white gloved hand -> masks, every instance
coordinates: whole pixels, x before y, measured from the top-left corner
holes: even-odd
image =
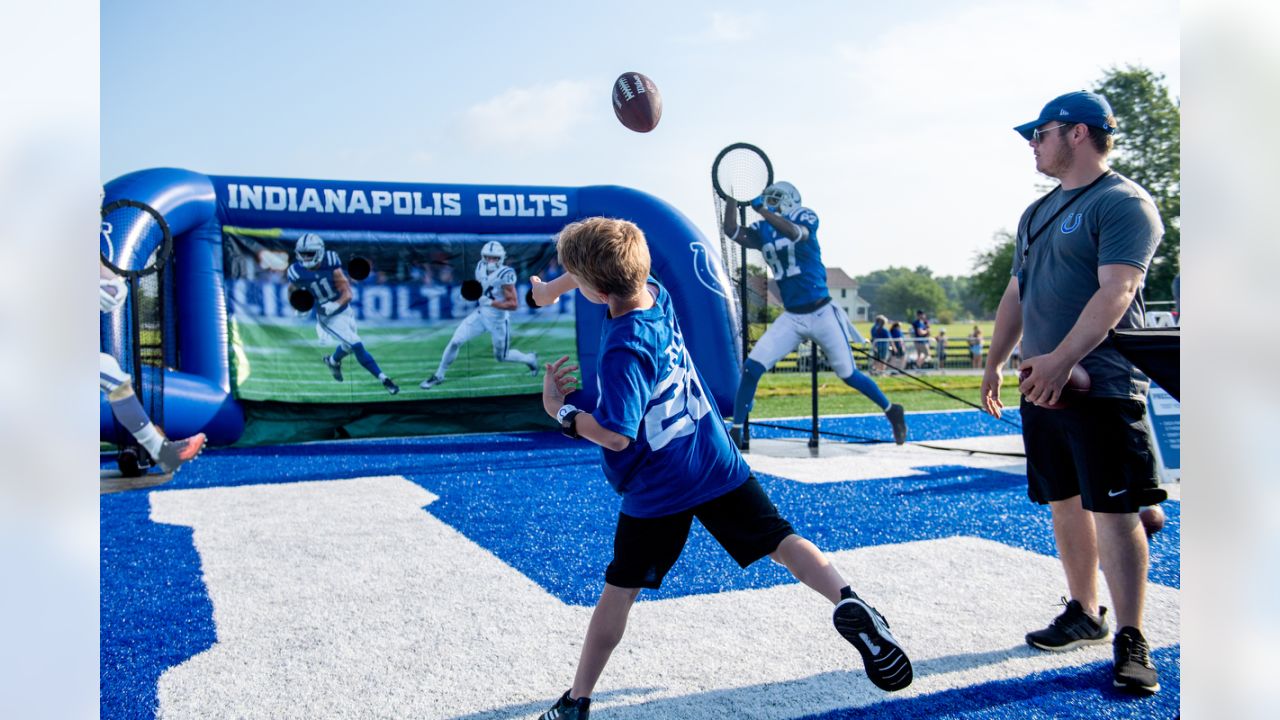
[[[127,298],[128,288],[124,279],[120,277],[108,278],[100,278],[100,307],[102,313],[110,313],[122,305]]]
[[[337,301],[332,301],[321,304],[321,309],[326,316],[330,316],[337,312],[342,308],[342,304]]]

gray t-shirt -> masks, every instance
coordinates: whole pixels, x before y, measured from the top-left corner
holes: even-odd
[[[1012,271],[1015,278],[1021,275],[1023,332],[1023,358],[1051,352],[1065,338],[1098,288],[1098,268],[1103,265],[1126,264],[1146,270],[1163,235],[1163,225],[1152,199],[1142,187],[1114,172],[1091,188],[1055,192],[1043,202],[1032,203],[1020,219]],[[1149,381],[1107,340],[1080,362],[1092,379],[1092,396],[1143,399]],[[1145,325],[1138,295],[1122,317],[1116,327],[1135,328]],[[1039,231],[1024,261],[1023,257],[1029,236]],[[1059,210],[1082,192],[1086,193],[1055,218]],[[1052,226],[1040,230],[1052,218]]]

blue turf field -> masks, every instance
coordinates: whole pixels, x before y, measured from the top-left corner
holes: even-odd
[[[158,709],[157,685],[163,673],[215,645],[219,638],[192,527],[152,522],[152,494],[200,488],[219,488],[400,475],[437,497],[423,510],[569,606],[590,606],[600,591],[610,552],[617,500],[596,466],[597,450],[552,432],[365,441],[209,451],[165,486],[101,497],[102,574],[101,681],[103,718],[153,717]],[[1025,479],[1005,472],[968,467],[958,452],[955,463],[931,465],[920,474],[854,482],[805,483],[761,474],[762,484],[797,530],[828,552],[964,536],[986,540],[1044,556],[1054,556],[1049,514],[1025,499]],[[1179,645],[1156,650],[1164,690],[1152,699],[1122,698],[1106,689],[1110,663],[1089,662],[1019,678],[960,685],[938,692],[810,716],[799,708],[792,717],[846,718],[1173,717],[1179,702]],[[781,567],[765,562],[741,571],[697,525],[688,547],[661,590],[641,596],[650,601],[768,588],[795,582]],[[911,415],[913,441],[1008,434],[1011,428],[972,411]],[[1170,502],[1166,529],[1152,541],[1151,581],[1173,589],[1179,588],[1180,505]],[[888,431],[879,417],[824,418],[823,429],[879,437]],[[946,591],[947,577],[920,595]],[[787,434],[761,428],[755,438]],[[563,690],[549,687],[549,699]]]

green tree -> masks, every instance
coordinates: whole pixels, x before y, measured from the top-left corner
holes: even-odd
[[[1178,101],[1171,96],[1162,75],[1141,67],[1109,68],[1093,90],[1107,98],[1114,111],[1118,125],[1114,152],[1110,159],[1110,167],[1144,187],[1150,192],[1165,226],[1164,238],[1148,270],[1144,294],[1148,300],[1172,300],[1172,280],[1180,271],[1180,109]]]
[[[948,308],[946,294],[937,281],[930,277],[913,272],[893,277],[878,289],[879,304],[873,307],[874,311],[898,318],[914,318],[915,309],[923,309],[930,313],[935,313],[942,309]]]
[[[948,275],[935,278],[946,294],[950,311],[954,317],[966,317],[975,318],[985,314],[983,307],[972,294],[971,285],[971,278],[967,276],[954,276]],[[939,309],[939,320],[943,310]]]
[[[993,244],[976,255],[973,265],[974,273],[969,279],[969,295],[985,315],[990,315],[996,310],[1010,280],[1014,251],[1014,235],[1006,230],[999,230],[993,236]]]

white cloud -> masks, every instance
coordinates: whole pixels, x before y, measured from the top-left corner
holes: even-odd
[[[464,113],[465,133],[470,142],[478,147],[501,146],[505,149],[516,148],[527,151],[545,151],[561,146],[571,138],[573,130],[589,116],[588,105],[594,93],[590,92],[586,82],[562,80],[552,83],[509,89],[498,95],[468,108]],[[599,99],[601,105],[606,101]]]

